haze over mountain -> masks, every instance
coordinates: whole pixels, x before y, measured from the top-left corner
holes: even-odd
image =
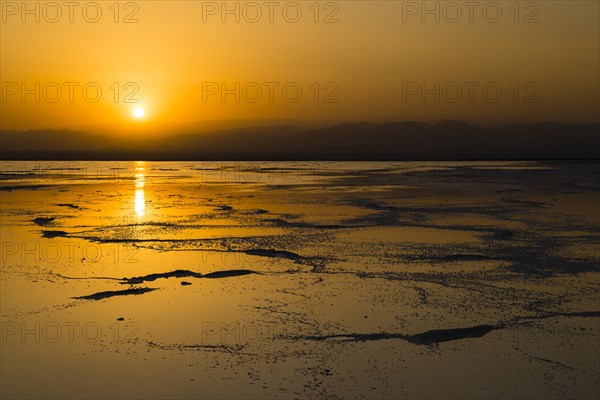
[[[412,121],[381,123],[344,123],[316,129],[302,128],[290,125],[223,130],[207,133],[191,133],[153,139],[126,138],[66,130],[0,131],[0,158],[4,160],[193,160],[503,160],[526,159],[597,159],[600,146],[600,124],[569,125],[551,122],[535,124],[515,124],[492,127],[483,127],[456,120],[446,120],[435,124]]]

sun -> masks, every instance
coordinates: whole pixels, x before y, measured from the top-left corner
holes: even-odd
[[[143,118],[145,114],[144,108],[138,107],[134,109],[134,116],[139,119]]]

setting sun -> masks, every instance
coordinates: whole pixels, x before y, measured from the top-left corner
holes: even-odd
[[[145,112],[143,108],[139,107],[134,110],[134,116],[139,119],[143,118],[145,114]]]

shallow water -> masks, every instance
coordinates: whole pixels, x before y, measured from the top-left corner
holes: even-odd
[[[594,164],[518,162],[394,162],[379,163],[245,162],[39,162],[0,162],[1,272],[1,394],[3,398],[464,398],[595,398],[600,391],[600,247],[600,165]]]

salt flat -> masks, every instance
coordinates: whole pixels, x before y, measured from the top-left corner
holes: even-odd
[[[600,391],[600,165],[594,164],[522,162],[271,162],[38,162],[1,162],[0,200],[2,264],[1,273],[1,394],[3,398],[391,398],[596,398]]]

